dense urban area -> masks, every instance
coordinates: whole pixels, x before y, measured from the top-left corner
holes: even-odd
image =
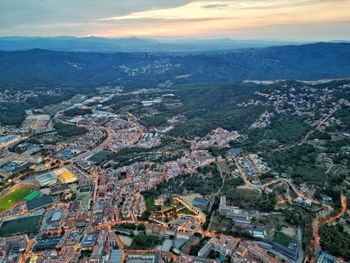
[[[220,262],[235,263],[320,262],[350,262],[350,165],[350,80],[328,80],[324,81],[245,81],[240,84],[175,85],[169,80],[150,88],[127,87],[115,85],[84,88],[7,88],[1,91],[0,104],[0,262],[46,262],[50,263],[77,262],[150,263],[155,262],[208,263]],[[163,72],[177,69],[161,59],[154,67],[131,68],[121,65],[119,69],[132,76],[151,71]],[[191,75],[177,75],[176,80],[186,79]]]

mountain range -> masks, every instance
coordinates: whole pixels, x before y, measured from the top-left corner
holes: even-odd
[[[343,78],[350,77],[350,43],[316,43],[314,44],[278,46],[259,48],[238,49],[225,51],[181,52],[120,52],[112,53],[90,52],[55,51],[50,50],[34,49],[18,51],[0,51],[0,88],[10,87],[33,87],[37,86],[74,87],[88,87],[102,85],[122,85],[132,87],[143,87],[166,86],[175,84],[240,82],[246,80],[265,80],[288,79],[313,80],[331,78]]]
[[[207,51],[215,51],[230,50],[244,48],[253,48],[284,45],[289,44],[294,44],[297,42],[270,41],[258,40],[234,40],[229,38],[219,39],[160,39],[160,40],[144,38],[112,38],[90,37],[81,37],[81,38],[65,36],[59,37],[0,37],[0,50],[7,51],[12,51],[34,49],[46,49],[56,51],[92,52],[101,52],[105,53],[118,52],[184,52]]]

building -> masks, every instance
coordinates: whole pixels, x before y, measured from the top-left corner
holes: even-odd
[[[68,184],[55,184],[50,187],[50,191],[52,195],[58,195],[64,193],[64,194],[69,193],[71,189],[70,188]]]
[[[47,172],[49,173],[46,173],[36,176],[35,179],[41,187],[50,186],[56,183],[57,181],[57,175],[52,172]]]
[[[47,237],[38,239],[36,243],[35,243],[33,247],[33,251],[51,250],[55,249],[59,242],[61,238],[60,236],[51,236]]]
[[[317,261],[317,263],[340,263],[343,261],[338,261],[334,256],[327,254],[329,253],[323,252],[322,252],[319,257]]]
[[[15,236],[0,238],[0,262],[20,262],[22,254],[25,250],[26,246],[28,242],[28,236],[26,235],[18,235],[20,236]]]
[[[42,196],[37,198],[26,202],[28,211],[29,210],[33,210],[42,208],[46,206],[48,206],[54,203],[54,201],[52,197],[48,195],[44,195]]]
[[[141,262],[146,263],[160,263],[164,262],[161,257],[160,253],[156,252],[158,253],[139,253],[127,254],[125,263],[137,263]]]
[[[231,206],[227,206],[226,202],[226,198],[227,197],[223,196],[220,198],[219,213],[220,215],[230,219],[232,219],[233,222],[240,224],[251,224],[251,218],[248,212],[238,208],[239,207]]]
[[[40,191],[34,191],[23,199],[26,201],[30,201],[33,200],[41,195],[43,193]]]
[[[192,205],[199,208],[204,210],[207,209],[208,205],[209,205],[209,201],[204,198],[196,197],[192,200]]]
[[[112,249],[111,251],[110,258],[108,262],[111,263],[121,263],[123,262],[122,257],[122,250],[118,249]]]
[[[245,241],[239,243],[239,245],[236,250],[232,255],[231,257],[232,261],[232,263],[252,262],[273,263],[278,263],[282,262],[280,258],[272,256],[273,255],[266,250],[257,245],[253,245],[249,242]]]
[[[108,233],[108,244],[109,246],[114,248],[118,248],[118,238],[115,232],[112,231]]]
[[[200,257],[207,257],[210,253],[213,250],[218,252],[223,256],[231,256],[231,255],[239,245],[239,240],[235,239],[234,238],[229,236],[222,235],[218,237],[219,238],[214,237],[209,240],[201,249],[198,253],[199,258]]]
[[[180,259],[179,257],[179,262],[182,263],[218,263],[218,261],[213,259],[204,258],[191,256],[185,254],[181,254]]]
[[[87,235],[86,235],[82,241],[81,240],[80,246],[84,248],[89,247],[93,247],[96,243],[98,235],[98,233],[91,233]]]
[[[62,212],[60,211],[55,211],[52,216],[50,220],[52,222],[56,222],[60,220],[61,220],[62,216]]]
[[[83,160],[76,160],[74,163],[81,169],[85,171],[87,171],[91,169],[91,164]]]
[[[18,135],[7,135],[3,137],[0,137],[0,147],[4,147],[9,145],[14,142],[18,140],[21,137]]]
[[[76,175],[71,171],[66,168],[62,168],[55,171],[54,172],[58,177],[61,182],[64,183],[72,183],[77,181],[78,179]]]

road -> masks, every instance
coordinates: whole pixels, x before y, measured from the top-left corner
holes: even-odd
[[[339,106],[335,106],[330,112],[327,116],[322,119],[319,120],[317,125],[316,128],[308,132],[305,136],[301,141],[291,145],[279,148],[272,150],[272,152],[276,152],[283,151],[294,148],[294,147],[303,145],[308,139],[315,131],[320,129],[329,118],[340,108]]]
[[[234,158],[234,161],[237,168],[244,182],[245,186],[245,187],[258,190],[260,191],[259,187],[258,187],[250,182],[246,174],[240,165],[237,158]]]
[[[222,169],[219,163],[217,163],[218,170],[219,170],[222,181],[222,184],[216,193],[214,193],[213,198],[214,202],[215,201],[215,197],[217,197],[220,193],[223,187],[224,187],[225,181],[225,177],[223,173]]]
[[[212,206],[215,201],[215,198],[219,195],[221,191],[224,186],[225,182],[225,175],[224,177],[223,172],[221,167],[218,163],[217,166],[220,173],[220,175],[222,179],[222,184],[216,193],[213,194],[212,200],[213,200],[211,204],[210,209],[211,211]],[[214,215],[214,213],[211,214],[213,215],[211,215],[207,230],[209,232],[213,221]]]
[[[341,192],[341,209],[338,214],[331,216],[324,220],[321,219],[320,216],[318,216],[314,219],[313,224],[313,232],[314,240],[313,240],[315,247],[315,253],[317,256],[320,252],[321,251],[320,244],[321,239],[319,235],[319,228],[323,225],[327,224],[327,225],[331,224],[336,220],[343,216],[346,211],[347,207],[347,200],[343,192]]]
[[[326,224],[330,224],[334,222],[336,220],[343,216],[346,211],[347,207],[347,200],[344,194],[343,193],[342,191],[341,193],[341,211],[336,215],[330,217],[323,223]]]
[[[72,163],[76,161],[76,160],[83,159],[91,155],[95,154],[104,149],[107,147],[113,137],[114,133],[115,132],[111,129],[107,129],[103,127],[100,127],[100,129],[104,129],[107,135],[103,142],[98,145],[94,146],[96,147],[88,151],[82,153],[76,156],[69,160],[72,162]]]

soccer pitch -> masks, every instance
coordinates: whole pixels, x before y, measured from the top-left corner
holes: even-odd
[[[290,246],[289,245],[293,240],[292,238],[280,232],[279,232],[275,234],[273,238],[273,242],[279,243],[280,244],[286,247]]]
[[[11,190],[10,191],[10,192],[6,194],[2,197],[0,199],[0,212],[3,211],[5,211],[9,209],[22,200],[34,190],[32,187],[26,186],[21,187],[21,186]]]
[[[15,219],[8,221],[3,222],[1,226],[0,232],[0,236],[6,236],[15,234],[30,233],[36,233],[38,230],[40,226],[42,218],[42,215],[36,215],[32,216],[28,216]]]

